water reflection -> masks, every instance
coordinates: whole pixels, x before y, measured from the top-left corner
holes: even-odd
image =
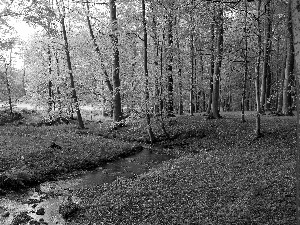
[[[10,212],[10,216],[7,218],[0,217],[0,224],[6,225],[10,225],[14,215],[22,211],[27,211],[29,215],[37,221],[41,219],[48,223],[50,225],[64,225],[65,223],[58,211],[59,206],[66,196],[70,195],[73,190],[112,182],[119,177],[132,178],[147,171],[161,163],[175,157],[169,155],[153,153],[148,149],[144,149],[143,151],[135,155],[109,163],[93,171],[88,171],[74,178],[52,182],[46,182],[42,184],[37,188],[28,190],[26,193],[9,195],[4,198],[0,199],[0,213],[5,210]],[[45,209],[45,215],[37,215],[36,211],[41,208]],[[73,201],[77,203],[81,201],[73,196]],[[32,199],[36,199],[38,201],[33,201]],[[46,194],[47,198],[43,198]],[[27,202],[29,198],[31,201]]]

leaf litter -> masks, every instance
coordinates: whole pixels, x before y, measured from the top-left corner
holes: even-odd
[[[75,194],[82,198],[82,206],[80,212],[67,224],[217,224],[278,224],[285,225],[296,224],[295,185],[295,177],[296,119],[292,117],[280,118],[263,117],[262,124],[264,137],[256,139],[253,133],[255,122],[253,117],[247,118],[247,123],[240,123],[240,118],[234,114],[226,114],[222,120],[206,120],[199,116],[190,117],[186,116],[176,118],[176,122],[167,128],[172,134],[188,132],[192,129],[206,133],[202,138],[192,136],[183,140],[173,139],[173,143],[183,141],[187,142],[187,145],[178,146],[173,149],[182,152],[181,157],[165,162],[159,167],[139,176],[135,179],[129,179],[121,178],[110,184],[80,190]],[[126,132],[118,131],[120,135],[127,136]],[[195,154],[191,151],[197,150]],[[143,132],[139,132],[140,137]]]

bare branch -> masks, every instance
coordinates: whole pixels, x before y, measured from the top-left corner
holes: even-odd
[[[137,33],[131,32],[127,32],[126,35],[132,35],[132,34],[139,38],[141,41],[144,41],[142,37],[140,37]]]

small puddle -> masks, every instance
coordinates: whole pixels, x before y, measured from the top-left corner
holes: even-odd
[[[129,178],[133,178],[148,171],[152,168],[167,160],[174,158],[173,156],[164,154],[153,153],[148,149],[144,149],[143,151],[127,158],[123,158],[100,167],[93,171],[86,171],[77,176],[70,179],[42,183],[42,184],[35,188],[30,189],[23,193],[16,193],[10,194],[5,197],[0,199],[0,215],[5,211],[7,211],[11,214],[6,218],[0,217],[0,224],[6,225],[10,225],[15,215],[19,212],[25,211],[38,222],[41,219],[49,225],[64,225],[65,221],[58,212],[59,206],[66,198],[66,196],[70,196],[72,191],[77,189],[110,183],[120,177]],[[44,208],[44,215],[36,215],[37,210],[43,208]],[[76,203],[80,203],[80,199],[72,197],[72,201]]]

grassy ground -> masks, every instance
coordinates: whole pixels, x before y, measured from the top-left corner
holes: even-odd
[[[276,224],[287,225],[296,224],[295,215],[296,211],[295,200],[295,176],[294,172],[295,164],[296,136],[296,119],[292,117],[272,117],[264,116],[262,122],[264,137],[256,140],[253,134],[255,116],[248,114],[246,123],[240,123],[239,115],[231,114],[225,114],[222,120],[206,120],[202,117],[198,116],[191,117],[185,116],[172,119],[167,128],[172,135],[176,135],[177,139],[167,143],[169,151],[187,152],[182,157],[165,163],[160,167],[140,176],[136,180],[120,179],[111,184],[79,190],[76,194],[82,198],[81,211],[67,224],[189,224]],[[123,138],[131,136],[132,139],[146,139],[146,133],[141,127],[139,131],[132,131],[130,127],[106,133],[106,134]],[[184,136],[185,132],[189,136]]]
[[[42,126],[35,126],[40,119],[36,119],[38,116],[34,115],[35,119],[30,118],[25,118],[22,125],[19,125],[16,120],[12,123],[4,123],[5,120],[1,117],[3,122],[0,128],[0,193],[5,189],[12,189],[16,190],[27,186],[31,186],[44,181],[54,179],[60,174],[67,173],[74,170],[94,168],[99,165],[123,155],[131,154],[142,149],[141,147],[127,142],[120,141],[116,141],[86,132],[83,134],[73,123],[68,125]]]
[[[255,121],[255,114],[247,114],[247,123],[240,123],[240,116],[235,113],[226,113],[221,120],[207,120],[200,115],[175,117],[165,121],[166,129],[172,140],[165,140],[165,135],[159,123],[153,122],[153,129],[160,142],[153,146],[153,151],[164,151],[180,156],[145,174],[141,175],[136,179],[119,179],[111,184],[78,190],[75,194],[82,199],[80,212],[67,224],[198,224],[284,224],[288,225],[295,224],[295,179],[296,121],[295,117],[275,117],[263,116],[262,123],[264,137],[256,139],[253,133]],[[17,188],[53,178],[59,174],[82,168],[93,167],[120,155],[124,155],[141,148],[132,148],[140,143],[147,143],[148,138],[146,127],[143,121],[131,121],[128,126],[113,130],[109,120],[102,123],[87,122],[85,130],[78,130],[75,124],[52,126],[33,126],[36,121],[30,122],[31,125],[5,124],[0,127],[0,188]],[[50,148],[52,142],[62,148]]]

